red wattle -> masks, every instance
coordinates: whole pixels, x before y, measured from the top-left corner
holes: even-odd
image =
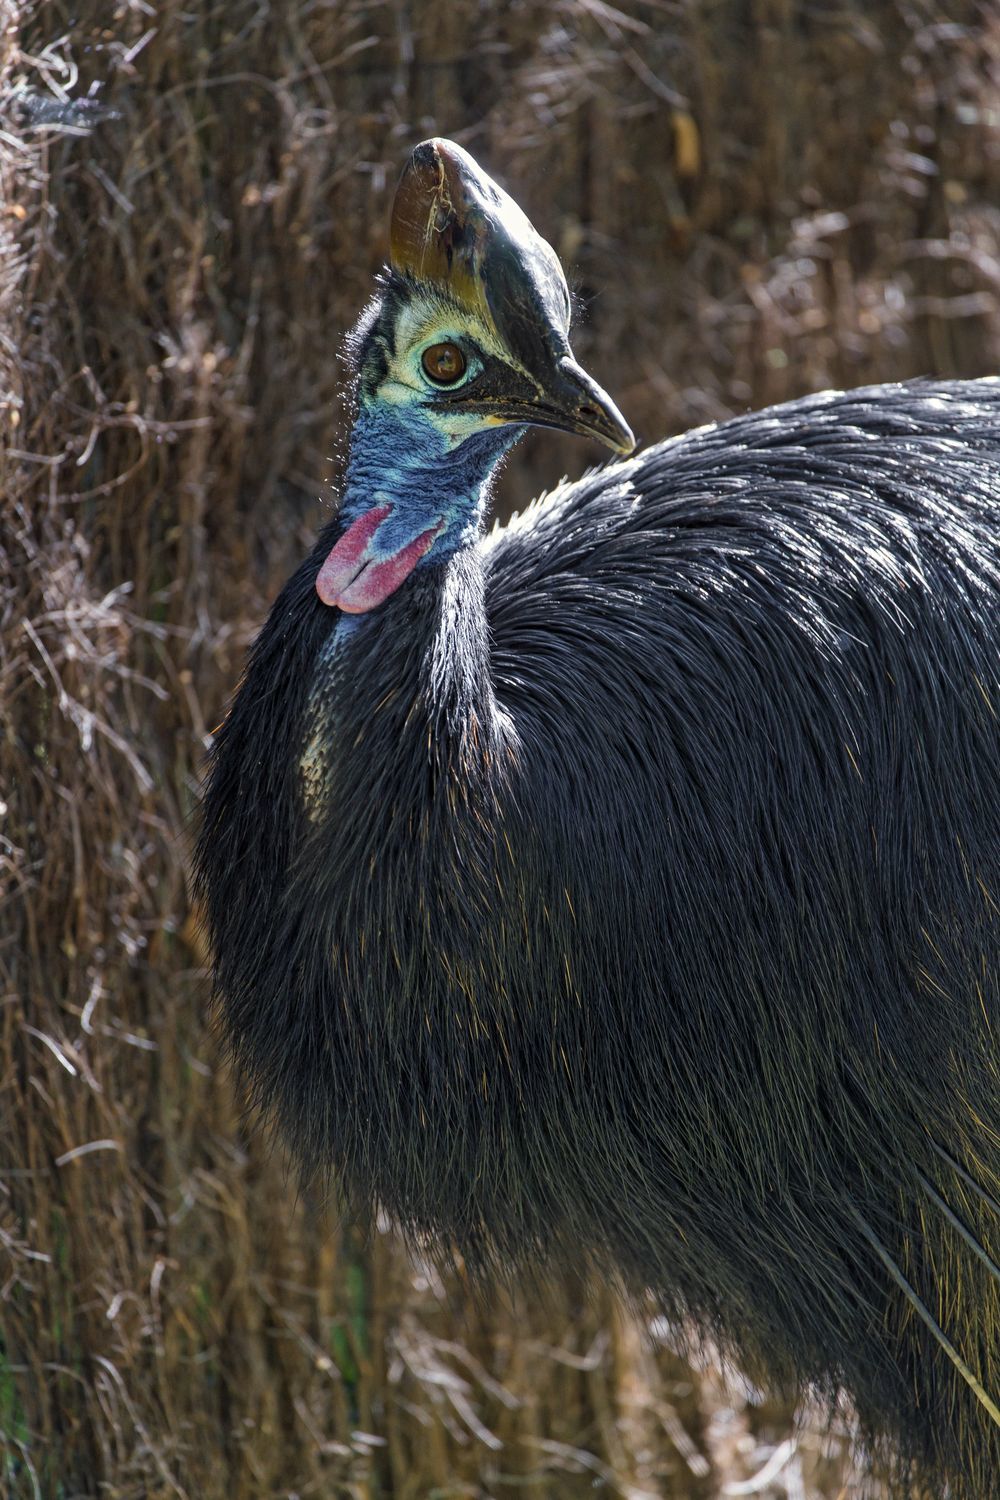
[[[374,508],[355,521],[341,537],[326,558],[316,578],[316,589],[321,601],[349,613],[362,613],[376,607],[397,589],[433,544],[445,524],[439,521],[419,534],[403,547],[381,559],[372,555],[371,543],[380,524],[391,512],[391,506],[383,505]]]
[[[375,607],[397,589],[434,543],[442,527],[437,525],[424,531],[398,552],[381,561],[368,563],[351,585],[342,592],[337,602],[342,610],[349,613],[362,613]]]
[[[364,560],[372,537],[380,524],[391,512],[391,506],[383,505],[373,508],[355,521],[339,539],[326,558],[316,578],[315,587],[320,598],[325,604],[336,605],[340,594],[352,583],[364,566]]]

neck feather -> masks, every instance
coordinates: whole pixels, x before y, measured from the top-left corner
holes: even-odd
[[[493,855],[480,845],[495,819],[517,757],[517,733],[494,692],[481,563],[476,549],[468,548],[414,576],[371,616],[342,617],[319,662],[306,715],[306,736],[300,768],[306,811],[320,837],[316,847],[325,872],[334,871],[353,896],[367,889],[373,851],[377,851],[384,890],[396,890],[389,868],[397,861],[408,889],[439,889],[440,873],[430,867],[443,853],[475,872],[489,869]],[[330,878],[306,860],[306,879]]]

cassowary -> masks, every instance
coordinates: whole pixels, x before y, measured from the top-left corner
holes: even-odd
[[[340,508],[277,599],[218,738],[205,795],[199,862],[224,1024],[240,1074],[307,1166],[332,1165],[349,1195],[383,1205],[410,1234],[432,1233],[481,1270],[587,1261],[716,1341],[769,1387],[850,1395],[869,1443],[892,1453],[895,1492],[988,1500],[1000,1477],[1000,381],[922,383],[820,395],[690,433],[561,486],[503,529],[484,532],[492,473],[530,423],[594,435],[626,455],[634,446],[623,417],[569,351],[570,300],[557,258],[515,205],[457,145],[432,140],[413,151],[394,200],[390,266],[352,339],[358,405]]]

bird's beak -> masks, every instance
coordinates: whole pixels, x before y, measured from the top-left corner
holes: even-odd
[[[552,374],[538,385],[537,392],[527,397],[498,394],[495,403],[480,406],[501,421],[550,427],[597,440],[618,453],[628,455],[635,447],[635,438],[623,416],[607,392],[568,354],[555,359]]]
[[[628,455],[635,449],[636,440],[631,429],[612,399],[594,379],[571,358],[567,357],[560,362],[560,370],[573,394],[573,402],[567,415],[567,430],[596,439],[622,455]]]
[[[619,453],[630,453],[636,444],[632,432],[611,398],[574,360],[568,341],[571,305],[565,277],[555,251],[537,232],[517,204],[456,143],[435,138],[416,147],[405,167],[394,199],[390,229],[391,261],[395,271],[436,288],[489,326],[510,362],[452,397],[454,404],[496,421],[548,426],[596,439]]]

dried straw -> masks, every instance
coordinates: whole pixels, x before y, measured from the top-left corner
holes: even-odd
[[[460,1281],[406,1261],[388,1229],[348,1227],[291,1189],[282,1162],[240,1117],[207,1024],[204,960],[187,894],[189,829],[203,756],[268,599],[309,540],[341,441],[336,350],[383,254],[387,194],[407,146],[432,131],[457,135],[508,183],[571,265],[590,312],[577,347],[646,438],[823,385],[995,368],[1000,344],[1000,21],[993,6],[953,0],[944,26],[929,1],[849,0],[837,7],[765,0],[412,4],[371,0],[292,5],[246,0],[34,6],[0,2],[0,378],[5,499],[0,534],[0,1488],[13,1496],[563,1496],[856,1496],[838,1432],[791,1434],[790,1414],[679,1360],[656,1322],[620,1311],[606,1290],[570,1285],[520,1289],[483,1307]],[[592,454],[538,437],[510,467],[503,502],[510,506]]]

